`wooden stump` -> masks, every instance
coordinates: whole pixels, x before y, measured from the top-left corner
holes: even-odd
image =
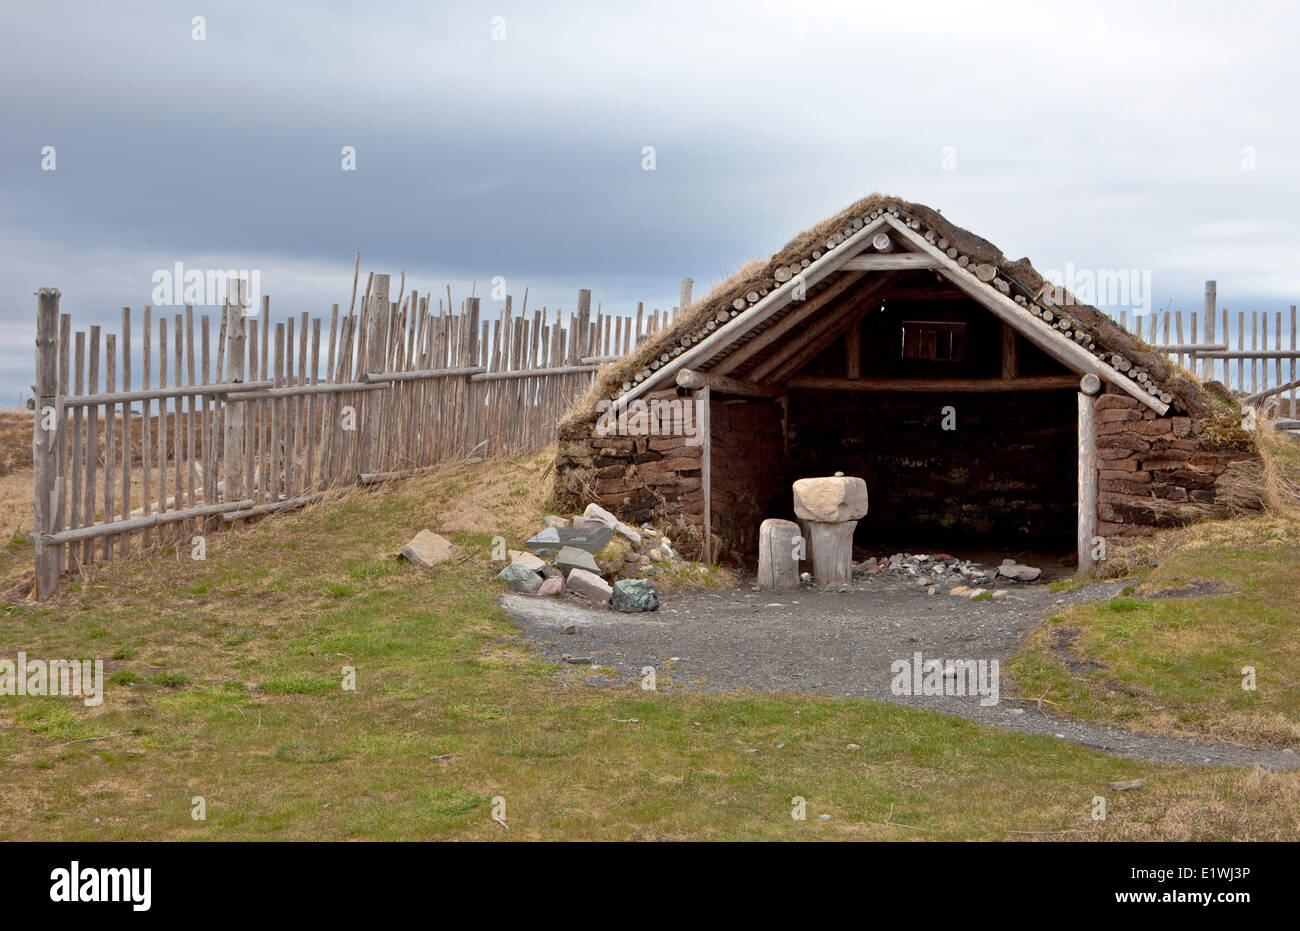
[[[812,521],[807,522],[809,534],[808,547],[812,558],[814,579],[818,585],[837,585],[849,582],[851,578],[852,542],[857,520],[834,522]]]
[[[800,574],[796,548],[801,537],[800,527],[791,521],[780,519],[766,519],[760,527],[758,570],[758,586],[765,590],[782,591],[798,589],[800,585]]]

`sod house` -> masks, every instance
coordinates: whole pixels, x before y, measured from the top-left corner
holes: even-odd
[[[1098,537],[1114,541],[1227,510],[1224,477],[1258,459],[1249,433],[1240,429],[1237,405],[1220,385],[1206,385],[1097,310],[1045,281],[1025,258],[1009,262],[996,247],[924,206],[874,194],[797,236],[769,260],[752,262],[679,315],[673,327],[599,374],[591,393],[560,425],[556,479],[558,500],[575,507],[594,501],[632,522],[676,523],[686,551],[745,561],[754,558],[759,524],[767,517],[792,517],[791,483],[797,478],[842,473],[866,479],[871,504],[853,539],[860,546],[1077,553],[1081,570],[1091,570]]]

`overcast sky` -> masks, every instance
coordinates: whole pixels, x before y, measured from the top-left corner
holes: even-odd
[[[694,277],[696,293],[873,190],[924,203],[1040,268],[1150,270],[1155,308],[1199,309],[1204,279],[1217,278],[1221,304],[1237,309],[1281,310],[1300,299],[1300,127],[1297,122],[1299,12],[1292,4],[1131,3],[552,3],[64,2],[6,3],[0,50],[0,406],[15,404],[31,382],[36,287],[58,286],[78,328],[150,302],[154,271],[173,267],[258,269],[275,316],[349,300],[354,252],[365,270],[407,272],[408,286],[462,296],[502,275],[517,303],[529,286],[529,306],[572,309],[578,288],[588,287],[608,311],[673,305],[682,276]],[[356,171],[343,171],[343,147],[354,146]],[[54,147],[55,171],[42,170],[47,146]],[[654,171],[645,171],[644,147],[654,147]]]

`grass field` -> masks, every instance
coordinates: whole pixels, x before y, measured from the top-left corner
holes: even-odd
[[[1146,764],[1109,757],[1062,741],[1009,733],[936,714],[863,700],[797,695],[654,693],[619,687],[592,687],[538,659],[502,616],[487,554],[492,534],[518,542],[544,511],[544,455],[514,463],[496,462],[358,492],[243,530],[210,536],[206,562],[192,561],[187,548],[108,566],[45,605],[11,603],[0,608],[4,658],[23,650],[34,656],[109,659],[106,701],[93,709],[74,699],[0,697],[0,837],[36,839],[1139,839],[1294,839],[1300,837],[1300,775]],[[424,525],[449,534],[470,558],[427,572],[392,557],[401,544]],[[1146,778],[1140,791],[1116,793],[1108,781]],[[504,797],[507,828],[492,821],[493,798]],[[791,819],[794,796],[806,798],[807,821]],[[4,554],[6,572],[31,554],[19,549]],[[356,691],[341,688],[344,665],[356,669]],[[1095,795],[1107,799],[1107,819],[1092,820]],[[206,821],[192,818],[197,796],[206,804]]]
[[[1156,568],[1137,574],[1123,596],[1104,603],[1073,605],[1034,634],[1009,669],[1018,696],[1046,698],[1055,710],[1084,719],[1162,735],[1216,739],[1239,744],[1300,748],[1300,510],[1296,506],[1296,490],[1300,485],[1300,444],[1268,434],[1265,445],[1276,506],[1267,513],[1196,524],[1161,536],[1152,550],[1160,555]]]

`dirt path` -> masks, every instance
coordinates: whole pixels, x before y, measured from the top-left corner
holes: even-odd
[[[980,696],[895,695],[892,663],[922,654],[924,659],[1006,661],[1048,613],[1067,602],[1115,597],[1123,583],[1101,581],[1069,594],[1052,594],[1046,585],[1019,585],[1005,600],[976,602],[944,594],[930,595],[907,579],[873,579],[870,584],[846,593],[805,590],[787,594],[741,590],[668,594],[658,612],[634,615],[582,607],[578,601],[506,595],[502,603],[516,624],[551,660],[583,659],[616,672],[618,682],[639,681],[642,667],[652,666],[671,682],[659,687],[714,691],[747,688],[766,692],[793,691],[864,697],[928,708],[994,726],[1063,739],[1118,755],[1150,761],[1196,764],[1259,765],[1272,769],[1300,769],[1300,754],[1280,750],[1247,748],[1212,742],[1128,733],[1058,717],[1030,702],[1001,698],[996,704],[982,705]]]

